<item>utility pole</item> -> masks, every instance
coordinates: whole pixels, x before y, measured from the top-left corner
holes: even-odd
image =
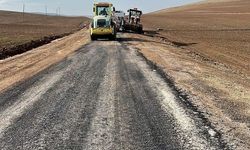
[[[60,7],[57,7],[56,10],[56,16],[60,16]]]
[[[60,15],[61,8],[59,6],[58,11],[59,17]]]
[[[22,18],[23,23],[24,21],[25,9],[25,4],[23,2],[23,9]]]
[[[47,9],[47,5],[45,5],[45,13],[46,17],[48,14]]]

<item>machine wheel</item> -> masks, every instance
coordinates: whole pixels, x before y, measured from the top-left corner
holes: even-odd
[[[98,39],[95,37],[96,36],[91,35],[91,40],[94,41]]]
[[[116,40],[116,33],[115,35],[111,35],[109,38],[109,40],[113,40],[111,41]]]
[[[138,31],[139,34],[144,34],[144,32],[142,28],[140,26],[137,31]]]
[[[114,26],[113,28],[113,32],[111,36],[110,34],[109,40],[113,40],[112,41],[116,39],[117,32],[116,31],[116,26]]]

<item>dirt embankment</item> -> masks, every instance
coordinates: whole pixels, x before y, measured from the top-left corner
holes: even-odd
[[[26,13],[23,15],[22,13],[5,11],[0,11],[0,59],[1,59],[25,52],[26,51],[48,43],[56,39],[77,31],[83,27],[87,24],[89,19],[85,17],[74,17],[52,16],[48,16],[36,14],[30,14]]]
[[[206,115],[224,136],[224,140],[233,145],[238,145],[238,149],[250,148],[249,137],[250,139],[250,91],[250,20],[250,1],[246,0],[239,0],[235,1],[226,1],[203,3],[196,4],[192,6],[180,7],[176,9],[165,10],[143,16],[143,23],[146,28],[152,30],[148,36],[133,36],[138,49],[149,59],[160,66],[174,81],[177,86],[192,97],[190,101],[204,111]],[[156,32],[156,28],[161,28],[163,31]]]
[[[50,42],[59,38],[61,38],[67,35],[69,35],[69,33],[64,33],[66,34],[52,36],[41,38],[43,39],[35,40],[35,41],[33,40],[29,42],[25,43],[21,45],[16,46],[7,48],[2,48],[4,49],[0,50],[0,60],[17,55],[38,47],[43,45],[46,44],[50,43]]]

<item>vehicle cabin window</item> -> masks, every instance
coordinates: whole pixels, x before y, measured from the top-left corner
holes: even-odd
[[[103,7],[99,6],[98,8],[97,6],[97,15],[105,15],[103,16],[108,15],[109,15],[110,9],[110,7]]]
[[[131,15],[134,16],[138,16],[138,17],[142,14],[140,12],[136,11],[131,11]]]

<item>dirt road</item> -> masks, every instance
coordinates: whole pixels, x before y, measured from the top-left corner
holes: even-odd
[[[0,94],[0,149],[94,149],[203,149],[218,149],[223,148],[224,144],[220,142],[220,135],[206,122],[190,109],[181,103],[181,96],[157,74],[135,50],[126,46],[122,38],[118,41],[98,41],[92,42],[83,47],[67,58],[23,82]]]

